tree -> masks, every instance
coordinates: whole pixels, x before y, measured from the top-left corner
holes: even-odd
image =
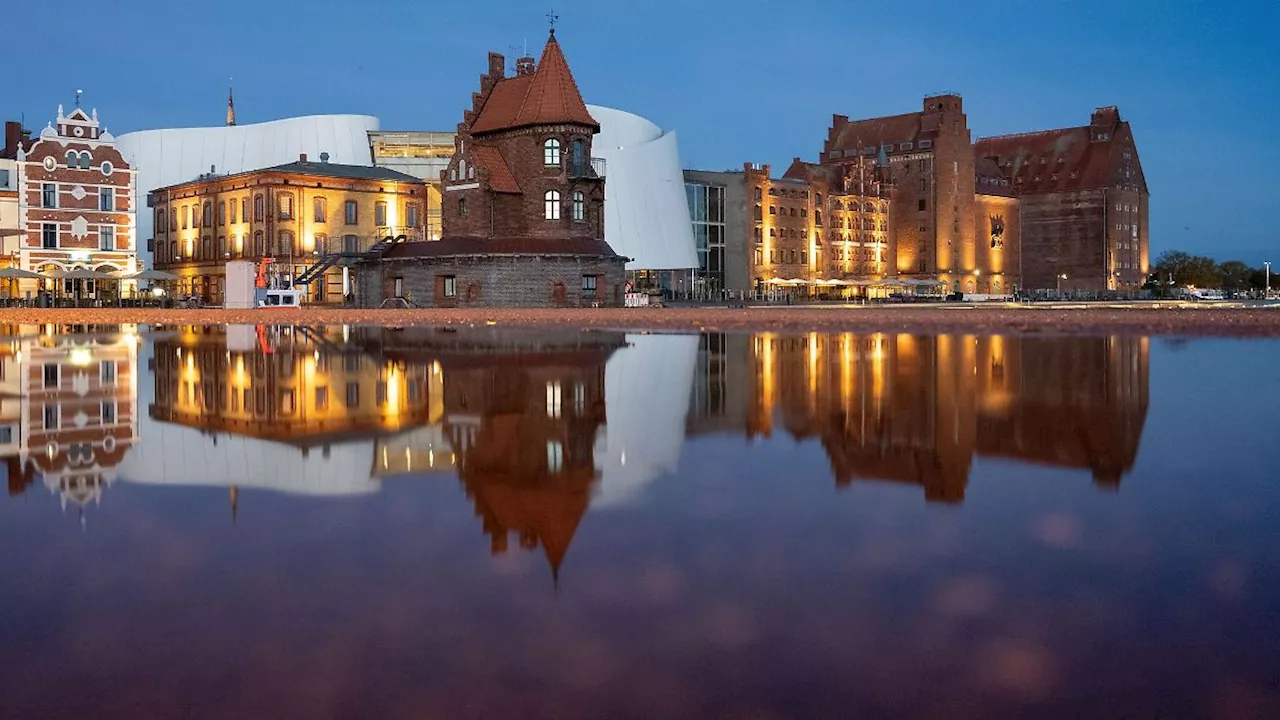
[[[1230,293],[1246,292],[1251,288],[1251,279],[1255,271],[1243,262],[1234,260],[1221,263],[1218,267],[1218,272],[1220,276],[1223,290]]]

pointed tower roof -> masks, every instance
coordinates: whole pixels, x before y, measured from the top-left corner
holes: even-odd
[[[226,126],[235,126],[236,124],[234,104],[233,93],[233,89],[229,84],[228,97],[228,101],[226,119]]]
[[[523,75],[504,79],[498,82],[471,128],[473,134],[506,130],[536,125],[559,124],[582,124],[599,130],[599,124],[589,113],[553,30],[533,75]]]

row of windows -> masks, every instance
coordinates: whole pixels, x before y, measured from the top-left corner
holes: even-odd
[[[268,392],[266,388],[230,388],[220,383],[216,390],[212,383],[185,382],[180,384],[180,404],[194,406],[203,410],[225,410],[229,406],[230,412],[242,412],[266,415]],[[297,412],[297,394],[294,389],[278,390],[279,410],[283,415],[291,415]],[[344,389],[344,404],[347,409],[358,409],[361,404],[361,388],[359,382],[347,382]],[[326,385],[313,388],[315,410],[322,411],[330,409],[330,389]],[[377,407],[387,406],[390,396],[388,382],[379,380],[375,386],[375,403]],[[412,404],[420,401],[422,394],[422,382],[411,378],[406,383],[407,401]]]
[[[769,252],[769,261],[771,264],[788,263],[788,256],[790,264],[808,264],[808,254],[806,250],[798,250],[793,249],[789,251],[776,249]],[[754,254],[755,265],[759,266],[763,264],[763,250],[757,249]]]
[[[214,208],[211,202],[206,202],[202,205],[185,205],[180,208],[173,207],[168,210],[168,229],[176,232],[180,223],[182,229],[214,226]],[[217,227],[249,220],[248,198],[241,198],[238,202],[234,199],[229,202],[219,202],[217,208]],[[278,196],[277,220],[288,221],[295,219],[293,194],[282,194]],[[315,197],[312,204],[312,223],[326,223],[328,219],[327,198]],[[346,200],[343,205],[343,219],[345,224],[354,225],[359,223],[359,203],[354,200]],[[387,202],[379,201],[374,204],[375,226],[386,227],[390,225],[389,206]],[[405,203],[403,227],[417,227],[419,219],[417,203]],[[260,194],[253,198],[253,222],[262,222],[265,214],[265,196]],[[163,234],[165,225],[165,209],[157,209],[156,214],[156,231]]]
[[[59,186],[55,183],[43,183],[41,190],[41,208],[54,209],[59,208]],[[115,195],[115,188],[101,187],[98,194],[99,198],[98,207],[99,211],[112,212],[116,210]]]
[[[268,244],[262,231],[255,232],[250,243],[248,233],[238,236],[219,236],[216,241],[210,236],[205,236],[198,245],[193,245],[185,259],[198,260],[215,260],[233,257],[301,256],[308,252],[297,241],[295,234],[287,230],[280,230],[273,246]],[[156,245],[157,261],[163,263],[182,261],[183,255],[176,239],[166,243],[162,242]],[[341,252],[350,254],[360,252],[358,235],[343,235]],[[322,254],[339,251],[335,248],[330,248],[328,236],[321,234],[314,237],[315,253]]]
[[[560,191],[552,190],[544,193],[544,216],[545,220],[557,221],[562,219],[562,197]],[[581,222],[586,220],[586,213],[585,194],[579,191],[575,191],[572,197],[571,216],[572,220]],[[466,198],[459,198],[457,206],[459,217],[466,217],[469,212],[468,202]]]
[[[1118,212],[1137,212],[1139,208],[1138,208],[1137,204],[1133,205],[1121,203],[1117,203],[1114,209]]]
[[[42,413],[43,427],[45,431],[60,429],[62,425],[62,416],[61,407],[57,405],[44,405]],[[116,425],[118,417],[116,401],[101,401],[100,406],[100,426]]]
[[[897,144],[898,151],[904,152],[916,149],[925,150],[932,148],[932,139],[920,139],[918,143],[908,142],[901,142]],[[858,148],[854,148],[841,151],[837,150],[832,153],[833,157],[856,157],[859,153]],[[867,146],[861,149],[861,154],[867,156],[874,156],[877,152],[877,146]],[[894,152],[894,143],[886,143],[879,146],[880,150],[886,153]]]
[[[58,389],[61,381],[61,366],[56,363],[45,363],[42,367],[43,389]],[[101,360],[98,367],[100,385],[115,385],[118,377],[118,370],[117,361],[111,360]]]
[[[87,151],[68,151],[65,156],[67,169],[80,169],[84,170],[91,169],[92,159],[91,154]],[[103,176],[109,176],[114,172],[114,165],[109,161],[103,161],[98,167]],[[48,169],[52,169],[52,165],[47,165],[54,161],[51,157],[45,161]]]
[[[41,249],[56,249],[60,247],[60,236],[57,223],[43,223],[41,230]],[[98,226],[98,250],[111,251],[116,250],[116,227],[111,225]]]

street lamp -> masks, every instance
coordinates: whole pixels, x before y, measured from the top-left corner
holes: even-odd
[[[1067,279],[1067,274],[1063,273],[1057,276],[1057,291],[1060,296],[1061,293],[1061,281]]]
[[[1270,269],[1271,261],[1263,261],[1266,269],[1266,278],[1264,295],[1264,299],[1269,299],[1269,281]]]

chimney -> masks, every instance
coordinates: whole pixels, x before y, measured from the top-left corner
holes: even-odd
[[[535,70],[535,59],[529,56],[525,56],[517,59],[516,64],[516,76],[522,76],[534,75]]]
[[[488,57],[489,59],[489,76],[496,78],[501,78],[505,77],[505,58],[502,54],[490,52]]]
[[[299,156],[299,162],[303,164],[305,164],[308,162],[308,158],[306,153],[301,153]]]
[[[321,163],[328,163],[330,158],[330,154],[326,152],[323,152],[319,155]]]
[[[4,144],[2,149],[0,149],[0,157],[11,159],[16,158],[18,147],[20,144],[27,145],[30,138],[30,131],[24,129],[19,121],[6,121],[4,127]]]

